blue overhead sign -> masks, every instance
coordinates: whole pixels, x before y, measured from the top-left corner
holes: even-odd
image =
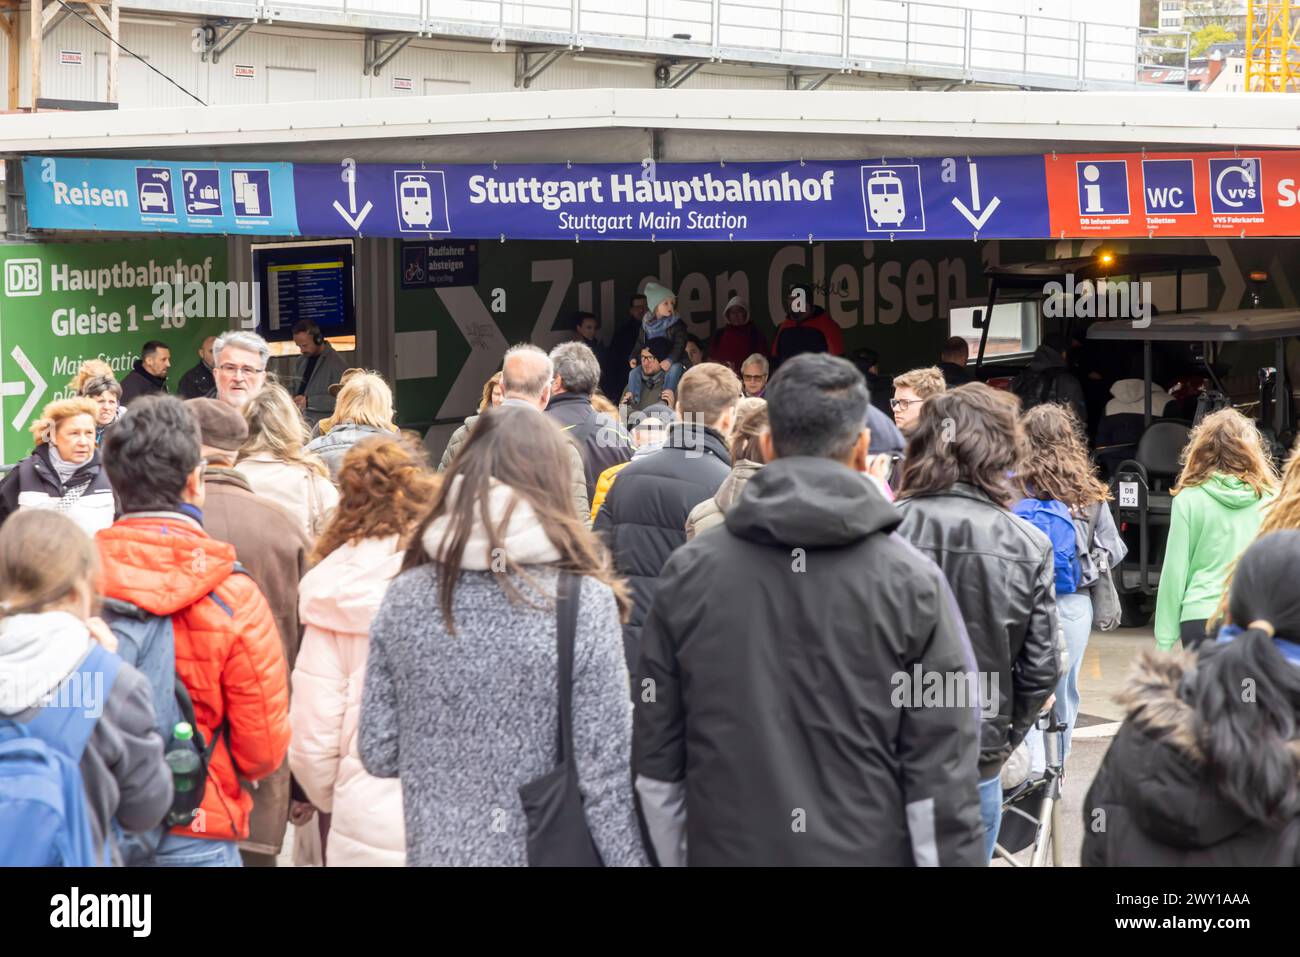
[[[460,239],[789,240],[1040,238],[1050,234],[1043,156],[861,161],[724,164],[479,165],[233,164],[26,157],[24,167],[30,225],[42,229],[229,233],[319,237],[384,236],[416,240]]]
[[[285,163],[246,164],[146,161],[27,156],[22,160],[28,221],[33,228],[103,231],[295,235],[293,166]]]

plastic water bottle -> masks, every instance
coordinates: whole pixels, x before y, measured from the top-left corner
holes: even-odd
[[[193,728],[188,722],[179,722],[174,726],[172,740],[165,751],[165,759],[172,772],[175,793],[169,821],[171,825],[188,823],[198,805],[196,790],[200,783],[201,759],[193,738]]]

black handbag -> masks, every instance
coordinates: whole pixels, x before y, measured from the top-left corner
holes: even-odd
[[[560,572],[557,590],[557,651],[558,693],[557,762],[555,768],[543,776],[520,786],[519,792],[527,822],[527,860],[531,867],[602,867],[603,863],[592,839],[586,820],[573,752],[572,723],[572,685],[579,577],[569,572]]]

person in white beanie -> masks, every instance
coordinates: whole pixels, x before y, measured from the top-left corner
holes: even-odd
[[[709,360],[726,366],[739,376],[746,358],[756,353],[765,356],[769,353],[769,343],[752,319],[747,301],[737,294],[728,301],[723,311],[724,324],[715,331],[708,353]]]

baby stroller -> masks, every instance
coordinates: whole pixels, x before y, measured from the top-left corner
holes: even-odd
[[[1062,867],[1061,785],[1064,771],[1063,734],[1067,725],[1058,719],[1054,708],[1039,715],[1035,726],[1043,732],[1046,767],[1039,775],[1031,773],[1012,787],[1003,787],[1002,818],[994,854],[1013,866],[1026,866],[1013,856],[1033,845],[1028,867],[1047,867],[1049,849],[1052,866]]]

